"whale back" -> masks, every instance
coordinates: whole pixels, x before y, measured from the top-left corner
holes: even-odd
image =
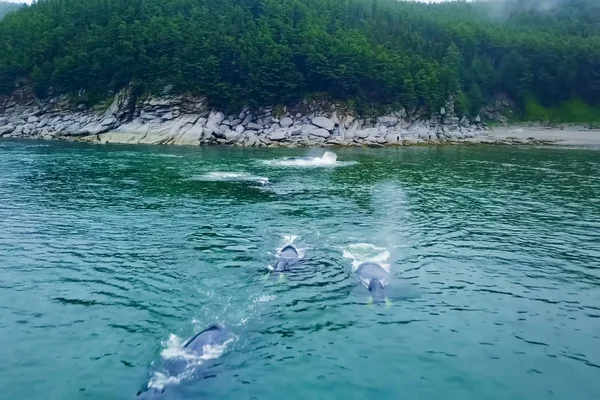
[[[295,265],[299,260],[299,254],[296,248],[292,245],[286,245],[280,252],[274,270],[280,272],[289,271],[291,267]]]
[[[380,265],[374,262],[365,262],[360,264],[355,272],[363,283],[368,287],[373,280],[377,280],[383,287],[387,281],[389,277],[389,272]]]
[[[280,252],[279,257],[282,258],[286,258],[291,259],[298,258],[299,256],[297,249],[292,245],[286,245]]]
[[[209,359],[218,357],[221,353],[215,350],[215,346],[224,346],[229,340],[234,338],[233,334],[227,329],[219,324],[213,324],[190,338],[183,344],[181,348],[187,355],[170,358],[164,361],[161,367],[161,373],[171,377],[192,376],[201,369],[205,361]],[[153,387],[137,394],[137,399],[158,399],[173,398],[175,388],[170,385],[162,388]],[[195,373],[191,374],[192,369]]]
[[[205,346],[223,345],[230,337],[226,329],[222,326],[218,324],[213,324],[189,339],[182,347],[188,351],[198,355],[203,355],[205,350]]]

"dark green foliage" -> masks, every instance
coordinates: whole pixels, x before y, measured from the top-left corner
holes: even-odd
[[[543,107],[551,108],[575,98],[592,105],[600,103],[600,7],[597,0],[564,0],[552,10],[537,0],[506,0],[502,2],[455,2],[432,4],[386,0],[40,0],[34,5],[6,16],[0,23],[0,91],[9,92],[20,77],[30,80],[37,94],[72,93],[85,89],[96,96],[118,90],[131,83],[141,92],[158,92],[171,83],[176,91],[205,95],[214,104],[225,108],[293,103],[313,94],[324,93],[332,100],[346,101],[363,110],[386,106],[422,107],[431,112],[438,110],[451,93],[458,99],[457,112],[474,114],[497,93],[505,93],[516,99],[525,111],[526,98],[537,98]]]

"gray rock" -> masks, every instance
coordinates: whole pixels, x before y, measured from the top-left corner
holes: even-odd
[[[116,118],[113,116],[109,116],[101,121],[100,124],[102,126],[109,126],[115,123],[116,122]]]
[[[263,125],[262,125],[258,123],[251,122],[246,125],[247,130],[248,129],[253,130],[259,130],[263,128]]]
[[[163,120],[171,120],[175,118],[175,117],[172,112],[170,112],[165,114],[160,118]]]
[[[331,120],[329,118],[323,117],[315,117],[313,118],[312,119],[312,124],[318,127],[323,128],[329,131],[333,130],[334,126],[335,128],[335,123]]]
[[[324,138],[329,138],[331,135],[329,131],[325,129],[319,128],[314,128],[308,132],[312,136],[314,136]]]
[[[253,118],[252,114],[250,113],[247,115],[246,115],[242,122],[242,125],[246,126],[250,123]]]
[[[228,142],[229,141],[234,141],[239,139],[241,135],[241,134],[235,131],[233,131],[229,130],[225,132],[224,135]]]
[[[358,130],[359,126],[359,121],[354,120],[350,126],[346,131],[344,135],[346,139],[353,139],[355,135]]]
[[[481,122],[481,118],[480,115],[477,115],[475,119],[476,124],[477,123],[480,123]]]
[[[214,130],[212,126],[205,126],[203,129],[203,133],[204,137],[209,137],[213,134]]]
[[[441,107],[440,112],[441,115],[445,115],[446,114],[446,110],[445,107]]]
[[[11,124],[9,124],[0,127],[0,137],[7,135],[11,133],[15,130],[15,126]]]
[[[355,138],[364,139],[368,138],[369,137],[378,135],[380,133],[378,129],[374,128],[366,128],[368,129],[357,130],[354,136]]]
[[[286,139],[286,131],[282,129],[273,132],[269,134],[268,139],[274,141],[281,141]]]
[[[383,116],[378,118],[378,122],[385,127],[390,127],[395,126],[398,122],[399,121],[398,117],[394,116]]]
[[[35,116],[30,116],[27,120],[28,123],[35,123],[39,121],[39,118]]]
[[[353,123],[355,121],[355,117],[351,115],[348,115],[343,118],[344,124],[343,122],[343,126],[347,129],[350,128],[350,127]]]
[[[406,110],[405,108],[401,108],[401,109],[395,112],[394,111],[394,115],[398,117],[399,118],[403,118],[406,114]]]
[[[280,120],[280,125],[282,128],[286,128],[292,125],[293,124],[293,120],[292,119],[288,117],[285,117]]]
[[[243,125],[238,125],[235,129],[236,132],[241,134],[242,133],[243,133],[245,129]]]
[[[219,126],[224,119],[225,118],[223,113],[221,112],[211,112],[211,114],[208,119],[207,125],[218,126]]]

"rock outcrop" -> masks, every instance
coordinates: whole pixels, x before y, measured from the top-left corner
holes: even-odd
[[[0,137],[7,137],[72,140],[103,143],[132,143],[186,145],[206,145],[219,144],[251,147],[292,146],[389,146],[449,142],[481,135],[485,131],[478,116],[472,124],[465,116],[461,120],[454,112],[454,102],[451,98],[438,115],[430,119],[422,119],[417,112],[408,113],[404,107],[392,113],[374,118],[363,118],[337,109],[336,105],[305,102],[295,107],[246,109],[236,113],[226,114],[220,110],[212,109],[203,98],[182,95],[176,96],[166,94],[160,97],[142,99],[134,97],[128,88],[114,95],[113,99],[103,106],[87,107],[81,104],[75,105],[64,96],[42,101],[24,92],[0,100]]]

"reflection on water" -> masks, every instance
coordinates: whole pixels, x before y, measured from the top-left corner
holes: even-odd
[[[3,345],[0,375],[4,398],[91,399],[129,399],[152,378],[156,365],[173,344],[216,321],[229,326],[237,339],[206,368],[205,379],[195,385],[181,385],[182,398],[277,399],[290,392],[293,398],[350,399],[379,398],[432,399],[598,399],[600,395],[600,180],[599,150],[444,147],[337,151],[336,168],[306,168],[274,162],[296,157],[323,157],[306,150],[101,146],[0,142],[0,341]],[[389,266],[392,307],[367,307],[365,289],[351,276],[356,263],[369,258]],[[291,242],[303,252],[304,269],[283,282],[264,279],[266,268],[283,245]],[[213,177],[220,172],[235,173],[218,179],[193,179],[189,177]],[[265,186],[257,178],[269,179]]]

